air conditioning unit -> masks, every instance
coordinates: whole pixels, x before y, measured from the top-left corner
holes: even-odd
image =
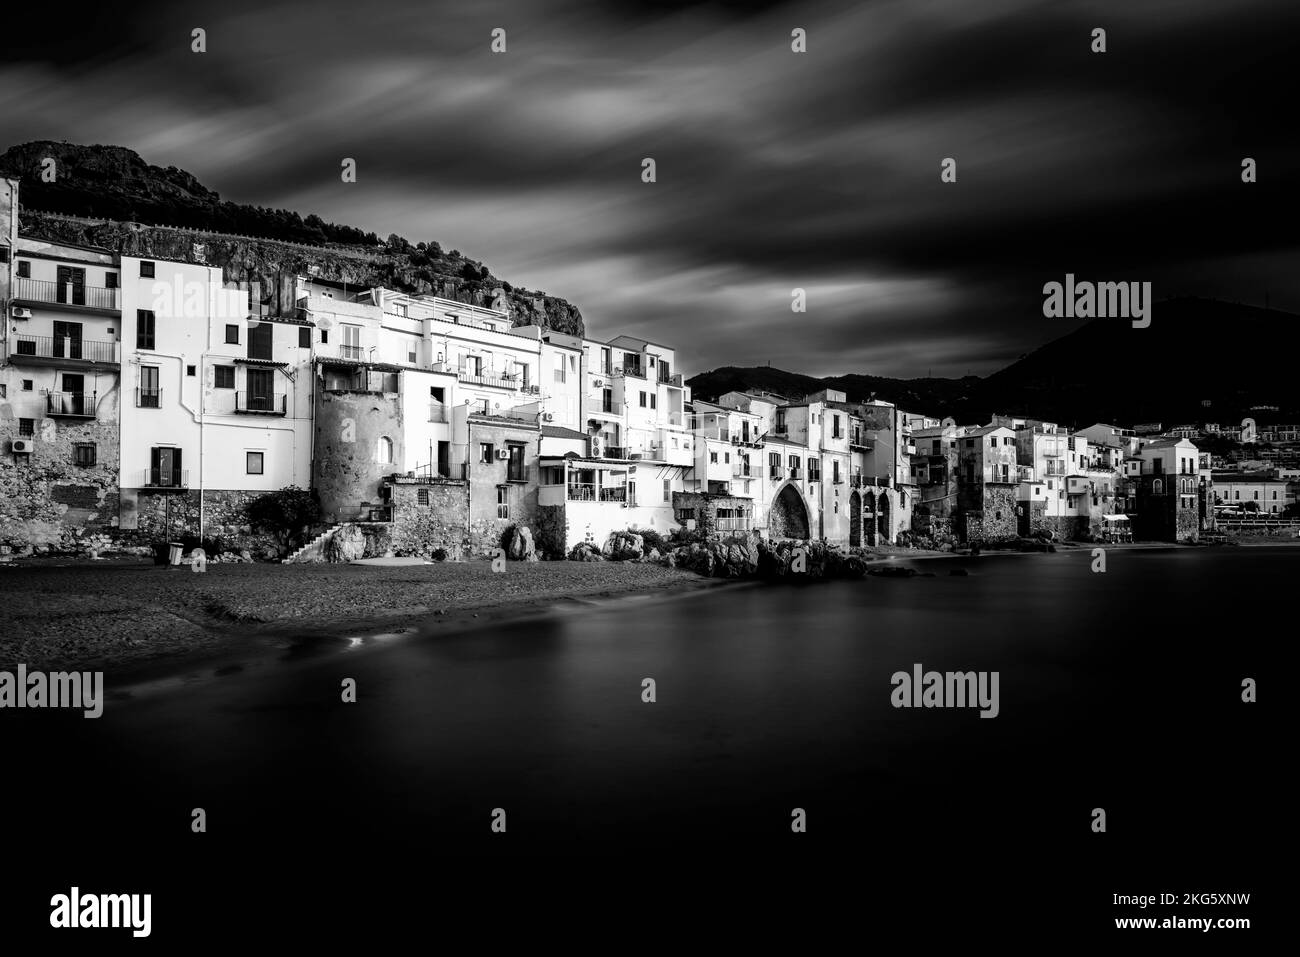
[[[554,414],[549,412],[545,412],[542,417],[544,422],[552,422],[554,419]]]
[[[30,319],[34,316],[30,309],[23,307],[14,306],[12,309],[12,316],[16,319]]]
[[[11,441],[11,451],[15,454],[29,454],[32,450],[32,441],[29,439],[16,439]]]
[[[605,450],[603,441],[597,437],[593,437],[590,441],[590,454],[592,457],[599,458],[603,456]]]
[[[510,452],[506,449],[496,449],[496,459],[504,461],[510,459]]]
[[[604,383],[602,379],[595,379],[593,383],[594,387],[598,389],[603,387]]]
[[[643,456],[641,452],[631,452],[628,456],[629,460],[640,460]]]

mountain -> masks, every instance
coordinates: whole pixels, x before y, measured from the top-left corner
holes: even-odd
[[[994,412],[1046,419],[1081,428],[1100,420],[1126,424],[1160,422],[1167,426],[1208,421],[1235,422],[1249,414],[1263,421],[1292,421],[1300,412],[1300,398],[1290,379],[1287,364],[1300,354],[1300,315],[1213,300],[1183,298],[1154,303],[1151,326],[1141,330],[1120,319],[1092,319],[991,376],[956,379],[893,379],[860,374],[816,378],[778,369],[725,367],[691,377],[692,395],[709,400],[729,390],[753,388],[799,397],[824,388],[843,389],[852,402],[874,395],[911,411],[956,418],[961,423],[986,422]],[[1254,411],[1253,406],[1278,406],[1277,411]]]
[[[480,306],[491,305],[497,289],[504,290],[514,324],[534,323],[578,336],[585,332],[581,312],[565,300],[514,286],[492,274],[488,267],[434,241],[412,243],[394,233],[385,240],[351,226],[326,222],[319,216],[226,202],[187,171],[150,165],[136,153],[123,147],[36,141],[11,147],[0,155],[0,175],[20,180],[21,231],[36,238],[104,247],[119,253],[221,266],[228,281],[261,283],[278,294],[281,307],[288,276],[307,273],[361,288],[377,285],[412,293],[429,293]]]

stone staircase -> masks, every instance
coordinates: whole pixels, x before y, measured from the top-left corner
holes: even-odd
[[[283,560],[284,564],[295,563],[320,563],[325,561],[324,554],[324,548],[333,535],[341,529],[355,523],[340,523],[327,529]]]

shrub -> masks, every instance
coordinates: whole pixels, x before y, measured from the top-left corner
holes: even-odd
[[[311,528],[320,522],[320,505],[315,493],[292,485],[274,492],[267,493],[251,501],[246,509],[250,525],[276,535],[283,548],[296,546],[302,542]]]

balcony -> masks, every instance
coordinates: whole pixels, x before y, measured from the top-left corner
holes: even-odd
[[[570,483],[566,489],[566,500],[571,501],[628,503],[627,486],[603,486],[587,483]]]
[[[754,468],[748,463],[735,463],[733,466],[733,478],[749,479],[758,477],[758,470]]]
[[[626,447],[607,445],[603,449],[603,458],[614,459],[623,459],[627,457],[628,450]]]
[[[768,471],[769,478],[773,480],[783,480],[786,476],[786,471],[784,467],[778,466],[769,466]]]
[[[120,311],[119,289],[79,285],[67,282],[60,282],[19,277],[15,280],[14,297],[16,301],[65,305],[108,311]]]
[[[512,374],[498,375],[493,375],[490,371],[486,374],[473,372],[466,368],[461,368],[456,371],[459,382],[467,384],[513,390],[518,388],[518,377]]]
[[[31,360],[49,359],[80,363],[118,363],[117,342],[99,341],[62,337],[16,335],[10,359],[18,364],[30,364]]]
[[[96,414],[96,395],[91,393],[50,392],[47,396],[47,416],[54,417],[84,418],[93,419]]]
[[[235,410],[236,414],[256,414],[280,416],[286,415],[286,395],[282,393],[252,393],[241,391],[236,393]]]
[[[152,408],[156,409],[161,407],[161,389],[147,389],[137,388],[135,391],[135,405],[139,408]]]
[[[594,408],[590,410],[590,414],[604,417],[619,418],[623,416],[624,407],[622,403],[611,401],[603,404],[598,408]]]
[[[802,476],[802,470],[798,467],[793,467],[788,470],[788,476],[791,481],[800,481]]]
[[[646,379],[646,375],[644,369],[637,365],[626,365],[623,367],[615,370],[615,376],[621,376],[632,377],[642,379]]]
[[[365,351],[363,347],[359,345],[339,345],[339,354],[340,358],[358,361],[364,360],[365,356]]]
[[[143,470],[141,488],[165,488],[184,489],[188,488],[188,470],[180,469],[165,469],[152,468]]]
[[[808,480],[810,484],[820,483],[821,479],[820,471],[812,471],[810,470],[808,474]]]

